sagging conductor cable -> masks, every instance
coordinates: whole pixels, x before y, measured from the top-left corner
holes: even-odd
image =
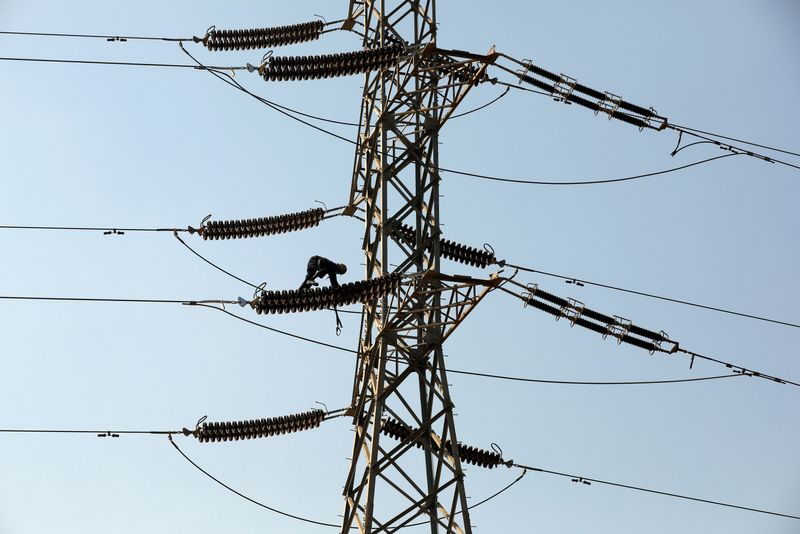
[[[568,478],[574,483],[590,486],[594,483],[632,490],[698,502],[747,511],[793,519],[800,520],[800,516],[775,512],[757,508],[726,503],[724,502],[700,498],[669,492],[603,480],[565,473],[517,463],[513,463],[513,466],[530,471]]]

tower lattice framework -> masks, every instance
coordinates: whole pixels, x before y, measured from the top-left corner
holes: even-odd
[[[366,303],[350,411],[355,427],[351,462],[344,488],[345,502],[341,533],[348,533],[353,526],[365,533],[392,532],[415,523],[427,524],[431,532],[472,532],[465,487],[442,347],[445,340],[499,280],[446,275],[440,271],[438,136],[441,129],[473,86],[485,79],[486,68],[496,57],[493,51],[484,56],[459,51],[439,49],[436,44],[436,16],[434,0],[352,0],[344,27],[362,33],[364,48],[404,44],[404,51],[395,67],[366,74],[349,205],[345,213],[363,215],[366,224],[363,245],[368,280],[394,272],[405,277],[400,292]],[[401,442],[381,438],[382,423],[390,419],[419,430]],[[414,241],[397,238],[401,224],[410,225],[415,231]]]

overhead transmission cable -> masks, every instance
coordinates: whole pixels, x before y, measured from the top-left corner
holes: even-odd
[[[110,64],[193,68],[207,71],[225,83],[248,95],[280,113],[307,126],[352,145],[358,145],[355,141],[302,119],[294,115],[299,115],[316,120],[347,125],[354,125],[355,123],[339,121],[305,113],[270,101],[248,90],[225,71],[240,70],[247,69],[247,67],[229,67],[207,66],[202,63],[193,56],[182,46],[182,42],[178,41],[183,51],[195,61],[196,65],[174,64],[155,64],[116,62],[94,62],[101,64]],[[701,160],[664,170],[625,177],[594,180],[554,181],[532,180],[500,177],[440,167],[438,171],[493,181],[545,186],[575,186],[605,184],[630,181],[671,173],[727,157],[746,154],[736,152]],[[0,57],[0,60],[40,61],[35,59],[17,58],[6,58]],[[40,60],[51,62],[84,63],[83,61],[67,60]]]
[[[236,319],[254,326],[276,333],[336,350],[358,355],[359,351],[350,348],[329,343],[268,326],[259,322],[251,320],[214,305],[219,303],[232,304],[238,304],[238,301],[229,301],[215,300],[199,301],[152,299],[91,298],[87,297],[49,297],[0,295],[0,300],[66,301],[90,302],[143,303],[164,303],[190,305],[216,310]],[[707,380],[714,380],[722,377],[709,377],[669,380],[639,381],[585,381],[563,380],[549,380],[485,373],[454,369],[447,369],[452,373],[495,379],[525,382],[572,385],[608,385],[615,386],[626,385],[669,384],[687,382],[697,382]],[[724,375],[731,377],[742,376],[738,374]]]
[[[524,305],[554,316],[558,320],[564,317],[571,326],[577,325],[606,337],[610,336],[616,339],[618,343],[625,343],[652,353],[658,352],[669,355],[681,352],[691,357],[689,368],[693,367],[695,357],[724,365],[734,373],[760,378],[781,384],[788,384],[800,387],[799,383],[721,360],[702,355],[683,348],[663,331],[658,332],[638,326],[628,319],[617,316],[612,316],[587,308],[582,302],[572,299],[566,299],[540,289],[537,284],[523,285],[511,279],[505,279],[510,283],[526,290],[521,294],[501,286],[500,290],[522,301]]]
[[[57,59],[51,58],[10,57],[9,57],[0,57],[0,61],[32,62],[47,63],[74,64],[122,66],[147,67],[180,68],[187,68],[197,70],[204,70],[206,69],[228,71],[241,70],[246,70],[247,66],[201,66],[186,64],[160,63],[136,62],[122,61],[88,60]]]
[[[589,285],[650,298],[718,312],[742,317],[796,328],[800,328],[800,324],[791,322],[774,319],[703,304],[688,301],[624,288],[598,282],[591,281],[581,278],[539,270],[510,263],[506,263],[507,266],[518,270],[534,273],[565,280],[569,283],[577,285]]]
[[[121,431],[0,429],[0,432],[29,433],[50,433],[95,434],[99,437],[118,437],[123,434],[166,434],[172,446],[191,464],[208,477],[238,496],[275,513],[298,520],[318,525],[339,528],[337,524],[322,522],[278,510],[246,496],[212,475],[187,456],[174,441],[173,434],[192,435],[202,443],[263,437],[315,428],[323,421],[344,415],[345,409],[328,412],[313,410],[304,414],[251,421],[228,423],[204,423],[205,417],[199,421],[195,430],[167,431]],[[499,491],[470,507],[474,508],[498,496],[521,480],[528,471],[568,478],[574,483],[585,485],[599,484],[746,511],[799,520],[800,516],[691,496],[551,470],[502,459],[502,450],[493,445],[494,453],[463,444],[458,442],[457,447],[462,461],[489,469],[503,465],[510,468],[514,467],[524,470],[519,477]],[[391,438],[421,446],[418,430],[392,419],[384,419],[381,424],[381,433]],[[434,447],[442,447],[445,453],[451,454],[455,446],[448,441]]]
[[[529,84],[541,90],[532,92],[550,97],[557,101],[569,104],[574,103],[591,110],[596,114],[602,113],[607,116],[637,126],[641,130],[647,128],[658,130],[670,129],[702,139],[734,154],[745,155],[771,163],[777,163],[800,170],[800,166],[792,163],[752,151],[746,148],[725,143],[704,134],[799,157],[798,153],[706,132],[669,123],[666,118],[657,114],[653,108],[646,108],[632,104],[611,93],[598,91],[579,83],[575,79],[563,74],[556,74],[537,65],[530,61],[521,61],[503,53],[499,55],[522,67],[517,72],[497,63],[494,66],[517,77],[519,82]],[[673,157],[680,149],[681,138],[679,135],[678,146],[672,153]],[[596,100],[591,101],[574,93],[581,93]],[[515,88],[526,89],[518,86],[508,85]]]
[[[131,232],[184,232],[200,234],[204,239],[216,239],[259,236],[285,232],[315,226],[321,221],[340,214],[328,215],[342,208],[324,209],[317,208],[300,212],[264,218],[223,221],[211,221],[206,224],[208,217],[202,221],[199,229],[191,228],[149,228],[49,226],[0,225],[0,229],[23,230],[81,231],[102,231],[107,235]],[[441,251],[448,259],[483,268],[495,264],[533,273],[561,279],[578,286],[589,285],[664,301],[800,329],[800,324],[756,315],[670,297],[639,291],[514,264],[505,260],[497,260],[492,253],[484,254],[480,251],[446,240],[440,240]],[[203,261],[227,275],[257,290],[262,289],[263,285],[255,285],[224,269],[200,254],[176,234],[175,236],[180,243]],[[396,232],[399,239],[406,239],[410,228],[400,227]],[[339,310],[348,313],[361,313],[348,310]]]
[[[513,466],[531,471],[568,478],[573,482],[584,485],[590,485],[594,483],[654,494],[730,508],[787,518],[800,520],[800,516],[775,512],[757,508],[732,504],[714,500],[704,499],[671,492],[667,492],[643,487],[581,476],[531,466],[517,463],[513,463]]]

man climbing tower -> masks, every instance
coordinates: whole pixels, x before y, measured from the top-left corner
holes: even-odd
[[[304,281],[299,288],[301,290],[308,289],[319,284],[313,280],[329,276],[331,287],[335,288],[340,287],[336,276],[346,273],[347,269],[346,265],[342,263],[336,263],[326,258],[315,255],[309,259],[307,266],[307,273]]]

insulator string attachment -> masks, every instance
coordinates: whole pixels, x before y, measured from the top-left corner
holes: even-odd
[[[385,296],[399,288],[401,281],[401,277],[397,272],[384,276],[362,281],[358,281],[344,284],[338,287],[317,287],[309,289],[299,290],[264,291],[249,304],[259,314],[278,314],[311,311],[343,306],[360,302],[362,303]]]
[[[485,268],[489,265],[497,263],[494,253],[488,250],[482,250],[445,239],[440,239],[439,242],[441,256],[454,261],[481,268]],[[392,236],[401,241],[409,245],[413,245],[416,239],[414,230],[411,226],[403,224],[398,227],[392,232]]]
[[[398,62],[401,53],[405,48],[399,44],[367,49],[351,52],[312,56],[270,56],[258,69],[259,74],[266,81],[283,81],[317,79],[358,74],[390,67]]]
[[[325,210],[321,208],[314,208],[305,211],[255,219],[232,220],[218,221],[208,221],[197,231],[205,240],[230,239],[257,237],[297,231],[318,226],[325,216]]]
[[[213,26],[202,39],[195,38],[211,51],[232,50],[244,50],[275,47],[311,41],[319,39],[324,26],[323,20],[317,20],[309,22],[284,26],[265,28],[238,30],[216,30]]]
[[[664,331],[656,332],[633,324],[630,320],[617,316],[610,316],[585,307],[583,303],[572,299],[565,299],[539,289],[537,284],[529,284],[526,288],[526,292],[521,295],[509,291],[509,293],[516,296],[522,300],[526,306],[530,306],[553,316],[557,319],[566,318],[572,326],[577,325],[600,334],[605,338],[610,335],[617,339],[618,343],[625,343],[652,352],[661,352],[672,354],[680,350],[677,342],[670,340],[668,335]]]
[[[185,431],[195,436],[201,443],[234,441],[266,437],[302,431],[317,428],[326,417],[325,411],[317,409],[302,413],[263,419],[245,421],[223,422],[202,422],[193,432]]]
[[[459,458],[466,463],[486,468],[491,469],[500,465],[507,465],[500,453],[486,450],[458,443],[457,447]],[[386,418],[381,421],[381,433],[401,442],[410,442],[411,436],[417,432],[417,430],[403,423],[392,418]],[[450,454],[454,451],[451,441],[446,441],[444,445],[444,450]],[[415,447],[422,448],[423,444],[420,440],[414,440]],[[432,444],[434,448],[438,450],[438,446]]]

